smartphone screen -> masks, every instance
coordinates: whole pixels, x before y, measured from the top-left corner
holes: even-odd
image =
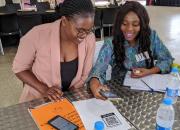
[[[101,89],[99,93],[103,96],[107,98],[117,98],[118,96],[112,92],[110,91],[101,91]]]
[[[62,117],[58,116],[55,117],[49,121],[48,122],[49,124],[58,130],[78,130],[78,126],[67,120]]]

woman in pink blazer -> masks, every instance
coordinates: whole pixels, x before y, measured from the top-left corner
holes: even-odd
[[[13,70],[16,75],[24,84],[23,92],[20,98],[20,102],[28,101],[46,96],[51,100],[58,100],[63,95],[63,91],[65,91],[69,89],[83,87],[84,83],[87,78],[90,71],[92,67],[92,64],[95,46],[95,37],[92,31],[93,26],[94,22],[94,9],[91,0],[65,0],[60,7],[60,12],[62,15],[61,19],[51,23],[40,25],[35,27],[24,36],[21,38],[19,47],[13,63]]]

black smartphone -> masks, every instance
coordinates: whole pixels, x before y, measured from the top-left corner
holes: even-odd
[[[108,91],[100,90],[99,92],[103,97],[110,98],[118,98],[118,96],[114,93],[110,91]]]
[[[79,127],[73,123],[62,117],[58,115],[59,116],[56,116],[50,120],[48,121],[48,125],[49,124],[58,130],[78,130]]]

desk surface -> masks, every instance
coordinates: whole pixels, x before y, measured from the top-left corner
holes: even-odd
[[[108,82],[108,85],[112,87],[112,90],[116,92],[120,98],[120,100],[117,100],[113,101],[113,103],[124,117],[133,124],[131,129],[132,130],[154,130],[155,128],[156,116],[156,112],[162,99],[164,95],[160,93],[152,93],[141,91],[137,91],[131,90],[126,87],[123,87],[119,85],[118,80],[115,80]],[[0,109],[0,130],[38,130],[37,126],[36,125],[29,114],[27,110],[29,107],[33,107],[41,104],[47,102],[43,99],[38,99],[40,100],[35,100],[33,101],[20,104]],[[84,89],[79,89],[71,92],[65,93],[65,96],[72,101],[77,100],[87,99],[92,97],[91,93],[88,90]],[[177,101],[175,108],[176,114],[174,126],[173,130],[180,130],[180,100]],[[134,124],[135,127],[133,127]]]

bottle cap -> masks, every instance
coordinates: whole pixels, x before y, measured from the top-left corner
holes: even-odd
[[[168,98],[164,98],[166,99],[163,99],[163,103],[167,105],[172,105],[172,99]]]
[[[101,121],[96,121],[95,124],[94,128],[96,129],[94,130],[104,130],[104,123]]]
[[[173,67],[171,70],[171,72],[177,72],[178,74],[179,71],[177,67]]]

